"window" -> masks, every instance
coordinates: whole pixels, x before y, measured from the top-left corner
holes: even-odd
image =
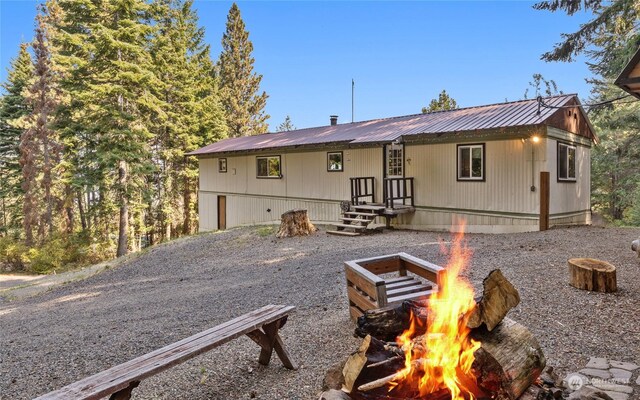
[[[256,157],[257,165],[257,178],[282,178],[281,171],[281,161],[280,156],[268,156],[264,157]]]
[[[484,172],[485,166],[485,157],[484,159],[485,148],[485,144],[473,144],[469,145],[457,145],[457,179],[460,180],[485,181],[485,176]]]
[[[221,173],[226,173],[227,171],[227,159],[225,158],[219,158],[218,161],[218,172]]]
[[[343,152],[327,152],[327,171],[332,172],[339,172],[343,171]]]
[[[572,182],[576,181],[576,147],[574,146],[562,143],[558,143],[558,181],[568,181]]]

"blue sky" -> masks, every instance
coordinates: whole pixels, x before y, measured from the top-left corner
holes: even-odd
[[[565,93],[578,93],[583,100],[589,96],[589,88],[584,79],[590,76],[583,57],[572,63],[544,63],[539,56],[560,39],[560,33],[575,31],[580,24],[590,19],[590,14],[580,13],[572,17],[532,9],[533,2],[522,1],[381,2],[272,2],[254,1],[238,3],[254,46],[255,70],[263,76],[262,87],[269,95],[267,110],[271,131],[289,115],[297,128],[328,124],[330,114],[340,115],[339,123],[351,121],[351,78],[355,79],[355,121],[416,113],[444,88],[463,107],[521,99],[533,73],[541,73],[548,79],[553,79]],[[5,80],[10,59],[16,55],[20,41],[31,39],[37,2],[28,0],[0,0],[0,41],[1,81]],[[215,58],[219,54],[230,1],[196,1],[195,5]]]

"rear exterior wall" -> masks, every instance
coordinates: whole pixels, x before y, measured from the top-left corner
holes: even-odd
[[[590,223],[590,147],[577,143],[577,178],[575,183],[557,182],[557,140],[570,141],[570,137],[557,129],[552,137],[544,137],[537,144],[528,139],[493,140],[485,142],[485,180],[480,182],[457,181],[457,143],[409,144],[405,145],[405,177],[414,177],[416,212],[411,214],[404,214],[393,220],[393,224],[400,228],[444,230],[456,229],[462,220],[466,221],[466,231],[492,233],[534,231],[539,227],[540,171],[550,171],[550,225],[557,225]],[[200,186],[199,197],[200,231],[218,230],[217,196],[226,196],[226,227],[278,222],[282,213],[293,208],[307,208],[312,220],[323,224],[338,221],[340,214],[340,201],[350,199],[349,177],[373,176],[376,180],[376,201],[382,202],[382,184],[384,159],[382,146],[366,148],[327,150],[343,152],[344,172],[327,172],[327,151],[287,152],[271,152],[258,155],[281,155],[282,179],[256,178],[256,155],[227,156],[227,173],[218,172],[218,158],[200,158]]]

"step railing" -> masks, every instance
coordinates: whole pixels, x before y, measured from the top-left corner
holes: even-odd
[[[357,205],[375,202],[375,177],[350,177],[351,195],[351,205]]]
[[[414,178],[412,177],[404,178],[384,178],[383,195],[385,206],[388,208],[396,208],[398,205],[414,207]]]

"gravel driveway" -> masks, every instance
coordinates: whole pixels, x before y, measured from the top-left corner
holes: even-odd
[[[450,240],[447,233],[400,231],[350,238],[331,236],[321,232],[311,237],[282,239],[260,235],[257,228],[241,228],[222,233],[204,234],[158,247],[117,267],[77,282],[73,282],[28,299],[0,303],[0,399],[28,399],[176,341],[269,303],[295,305],[297,309],[281,332],[289,352],[302,367],[297,371],[284,370],[276,357],[267,368],[257,364],[258,347],[245,336],[144,381],[134,392],[135,399],[314,399],[320,389],[326,369],[345,358],[360,342],[352,336],[353,326],[348,316],[342,261],[402,251],[444,265],[438,242]],[[477,289],[488,272],[499,267],[520,291],[522,302],[509,316],[529,327],[537,336],[549,361],[561,374],[582,368],[590,356],[640,363],[640,262],[630,248],[630,241],[640,236],[640,229],[581,227],[532,233],[504,235],[467,234],[468,246],[474,250],[473,263],[467,274]],[[618,267],[618,294],[595,294],[569,287],[566,260],[573,257],[592,257],[609,261]]]

